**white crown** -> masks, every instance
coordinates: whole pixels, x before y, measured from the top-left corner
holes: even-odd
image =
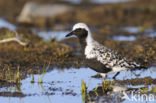
[[[84,23],[78,23],[73,26],[73,31],[79,28],[82,28],[88,31],[89,31],[89,27]]]

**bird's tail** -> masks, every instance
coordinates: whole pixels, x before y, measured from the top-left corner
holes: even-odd
[[[137,70],[135,69],[139,70],[142,69],[146,69],[148,68],[144,65],[138,64],[135,62],[130,62],[129,66],[130,64],[130,68],[133,68],[130,70]]]

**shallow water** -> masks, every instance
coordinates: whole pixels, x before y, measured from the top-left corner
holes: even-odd
[[[53,30],[55,31],[50,30],[52,31],[38,30],[31,30],[38,35],[38,36],[42,38],[46,41],[50,41],[50,40],[54,39],[58,41],[63,40],[61,39],[65,39],[65,35],[69,33],[69,31],[57,31]]]
[[[123,27],[119,28],[120,30],[125,31],[131,33],[136,33],[136,34],[140,32],[143,32],[144,36],[152,37],[156,37],[156,30],[152,29],[148,29],[142,30],[138,28],[140,27]]]
[[[130,33],[138,33],[140,31],[138,27],[122,27],[121,30],[126,31]]]
[[[27,95],[31,95],[20,99],[16,97],[15,98],[13,97],[10,99],[7,97],[0,97],[0,101],[2,102],[4,101],[7,103],[9,103],[10,100],[13,102],[20,103],[26,101],[30,103],[33,103],[37,101],[41,103],[50,103],[50,101],[51,99],[52,103],[64,103],[65,101],[69,103],[72,103],[76,101],[76,103],[80,103],[82,102],[80,89],[81,87],[81,80],[83,80],[87,83],[91,79],[90,75],[95,75],[97,73],[87,68],[75,69],[68,69],[70,70],[65,69],[62,71],[61,71],[57,68],[56,68],[46,74],[42,84],[42,86],[37,83],[32,84],[31,82],[30,84],[31,78],[32,80],[31,76],[22,81],[21,89],[23,94]],[[94,80],[95,81],[90,84],[92,84],[90,88],[92,88],[99,84],[102,81],[99,79],[93,79],[92,77],[92,80]],[[38,82],[38,78],[42,76],[38,75],[35,75],[34,78],[35,78],[35,82]],[[5,90],[2,87],[0,90],[1,92]],[[50,100],[48,98],[49,95]],[[51,88],[53,89],[50,89]],[[19,102],[16,102],[17,101]]]
[[[132,41],[136,40],[136,37],[134,36],[129,36],[119,35],[117,36],[113,36],[113,40],[122,41]]]
[[[0,28],[8,28],[10,30],[15,31],[16,29],[16,27],[12,24],[8,22],[4,19],[0,18]]]
[[[71,103],[82,103],[81,86],[81,80],[84,80],[87,85],[89,84],[88,92],[89,91],[90,91],[97,87],[98,86],[100,86],[102,82],[102,78],[93,78],[91,77],[95,75],[98,74],[94,71],[88,68],[83,68],[77,69],[73,68],[65,69],[54,68],[50,68],[50,70],[46,73],[42,84],[38,83],[38,79],[42,76],[40,75],[34,75],[35,83],[31,83],[30,81],[32,80],[32,76],[29,75],[26,79],[22,80],[20,89],[21,89],[22,94],[26,95],[23,97],[11,97],[13,96],[8,97],[0,96],[0,102],[3,103],[23,103],[27,102],[32,103],[36,102],[43,103],[66,103],[64,102]],[[134,73],[139,74],[141,75],[139,76],[135,76],[135,74],[130,71],[126,72],[124,71],[120,73],[117,77],[118,80],[122,80],[136,78],[136,77],[141,78],[143,78],[149,76],[153,78],[156,78],[156,70],[155,72],[156,67],[151,67],[147,70],[143,71],[138,70]],[[9,88],[2,87],[4,88],[0,88],[0,92],[2,92],[17,91],[15,87],[7,87]],[[128,88],[136,88],[136,86],[126,85],[124,85],[125,89]],[[112,76],[115,74],[111,74],[110,76],[109,74],[107,79],[108,79],[112,80]],[[123,103],[132,103],[128,100],[124,100]],[[145,87],[142,85],[138,85],[137,88],[141,87]],[[119,87],[118,86],[114,86],[114,88],[119,89]],[[112,92],[115,94],[116,94],[116,92]],[[120,95],[118,92],[117,95]],[[103,96],[100,97],[104,98]]]
[[[148,35],[151,37],[156,37],[156,31],[151,33]]]
[[[151,37],[156,37],[156,31],[154,29],[150,29],[140,30],[139,27],[122,27],[118,28],[118,30],[125,31],[129,33],[133,33],[132,34],[134,33],[139,35],[135,36],[131,35],[130,36],[120,35],[115,35],[111,38],[114,40],[121,41],[133,41],[143,36],[149,37],[153,38]]]
[[[156,31],[152,29],[149,29],[145,31],[144,35],[150,37],[156,37]]]

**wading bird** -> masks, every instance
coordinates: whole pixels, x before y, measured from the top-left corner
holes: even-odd
[[[109,74],[116,73],[113,78],[115,79],[115,78],[120,72],[121,71],[130,69],[139,68],[140,68],[140,65],[135,62],[131,62],[129,61],[124,57],[123,57],[120,55],[115,51],[110,49],[94,40],[92,36],[91,32],[89,28],[86,24],[82,23],[78,23],[74,25],[72,31],[68,34],[65,36],[68,37],[74,35],[79,39],[79,42],[81,46],[81,49],[82,53],[84,56],[87,66],[99,73],[104,79],[108,73]]]

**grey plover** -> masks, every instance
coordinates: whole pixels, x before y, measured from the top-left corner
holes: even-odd
[[[141,66],[135,62],[131,62],[129,61],[124,57],[123,57],[120,55],[115,51],[110,49],[94,40],[92,36],[91,32],[89,28],[86,24],[82,23],[78,23],[74,25],[72,31],[68,34],[65,36],[67,37],[72,35],[76,35],[78,37],[81,47],[82,53],[84,56],[86,62],[89,67],[99,73],[100,73],[103,78],[105,78],[107,74],[116,73],[114,77],[112,78],[115,78],[120,72],[121,71],[129,69],[138,68]]]

